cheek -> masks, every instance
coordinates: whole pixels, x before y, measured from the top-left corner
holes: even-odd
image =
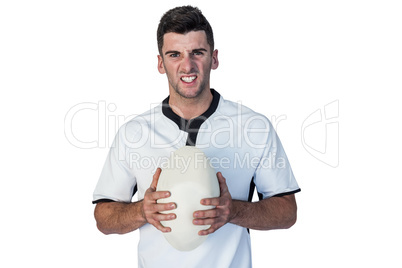
[[[164,71],[169,77],[171,75],[172,71],[172,67],[169,65],[164,64]]]
[[[203,69],[204,75],[208,75],[209,74],[211,70],[212,62],[207,62],[209,63],[205,63],[203,66]]]
[[[165,65],[165,69],[167,73],[168,72],[172,74],[176,72],[178,68],[178,64],[172,63],[168,63],[170,64]]]

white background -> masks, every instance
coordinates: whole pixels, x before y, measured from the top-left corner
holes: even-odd
[[[157,72],[156,28],[161,15],[172,7],[189,3],[199,6],[213,26],[220,62],[219,68],[213,72],[211,85],[227,99],[238,101],[271,118],[283,118],[275,124],[302,190],[297,196],[299,212],[297,225],[288,230],[251,233],[254,267],[366,267],[401,267],[401,192],[401,105],[397,93],[402,89],[401,76],[402,68],[401,7],[398,1],[194,1],[48,1],[2,1],[0,5],[0,54],[1,178],[0,193],[1,267],[136,267],[138,234],[103,236],[96,228],[93,216],[92,194],[117,125],[164,99],[167,94],[167,79]],[[330,127],[326,136],[324,121],[303,132],[303,122],[314,112],[333,102],[337,103],[332,126],[339,126],[339,133]],[[78,141],[98,141],[96,148],[82,149],[65,135],[65,121],[74,105],[89,103],[100,109],[76,113],[68,125]],[[313,156],[306,145],[326,153],[332,166]]]

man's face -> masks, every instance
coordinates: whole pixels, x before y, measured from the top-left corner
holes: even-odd
[[[195,98],[201,95],[206,89],[210,90],[210,71],[217,68],[219,63],[217,57],[218,51],[216,50],[212,53],[204,31],[192,31],[186,34],[170,33],[164,34],[164,41],[162,49],[162,56],[158,54],[158,71],[162,74],[166,73],[168,78],[170,94],[176,93],[182,97],[187,98]]]

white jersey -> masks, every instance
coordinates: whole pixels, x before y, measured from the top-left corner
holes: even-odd
[[[93,203],[105,201],[131,202],[136,190],[140,201],[152,182],[153,173],[168,160],[172,152],[186,145],[195,146],[203,151],[216,171],[220,171],[226,179],[229,191],[233,199],[251,201],[255,186],[260,198],[292,194],[300,191],[283,148],[275,131],[267,118],[242,105],[225,100],[214,90],[210,90],[213,94],[213,100],[210,107],[203,115],[191,120],[186,120],[174,113],[168,103],[168,97],[160,105],[133,119],[121,127],[107,158],[93,196]],[[187,268],[198,267],[241,268],[251,267],[251,255],[250,238],[248,229],[228,223],[209,236],[201,246],[189,252],[181,252],[172,247],[165,239],[163,234],[152,225],[146,224],[140,228],[140,239],[138,247],[138,259],[140,268],[179,267]]]

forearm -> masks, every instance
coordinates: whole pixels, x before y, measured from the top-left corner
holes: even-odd
[[[260,230],[283,229],[289,228],[296,222],[297,214],[297,207],[294,195],[287,195],[289,196],[267,198],[258,202],[248,202],[236,200],[233,200],[231,223],[252,229]]]
[[[111,202],[97,203],[95,210],[95,217],[97,224],[98,229],[105,234],[123,234],[131,232],[137,229],[147,223],[146,219],[145,219],[142,207],[142,201],[131,203]]]

